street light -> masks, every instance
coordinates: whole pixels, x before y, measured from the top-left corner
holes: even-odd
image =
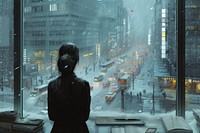
[[[1,64],[1,68],[2,66],[1,70],[2,74],[1,81],[1,91],[3,91],[3,80],[4,76],[3,69],[3,62],[0,62]]]
[[[153,104],[152,113],[154,116],[155,112],[155,102],[154,97],[155,89],[155,85],[153,81],[153,94],[152,98]]]

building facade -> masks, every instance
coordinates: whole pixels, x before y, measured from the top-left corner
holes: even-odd
[[[185,44],[186,42],[185,49],[185,60],[186,58],[185,64],[186,72],[185,74],[187,78],[200,78],[200,42],[199,44],[200,38],[199,39],[200,29],[200,6],[200,1],[194,0],[190,0],[185,2],[185,37]],[[168,63],[168,69],[171,75],[174,76],[176,75],[175,69],[176,59],[176,41],[175,43],[176,37],[176,33],[173,31],[176,31],[176,20],[175,16],[176,10],[176,4],[174,0],[174,2],[168,1],[168,18],[167,33],[168,47],[166,53],[167,51],[168,59],[167,57]]]
[[[51,67],[51,71],[55,69],[56,65],[57,53],[58,48],[64,43],[71,42],[75,44],[80,50],[80,57],[82,61],[92,60],[90,61],[94,63],[96,56],[96,47],[98,43],[98,24],[96,14],[96,1],[92,0],[77,0],[73,1],[69,0],[56,0],[58,1],[50,0],[25,0],[24,3],[24,17],[25,21],[24,26],[24,48],[25,52],[24,59],[24,63],[38,64],[38,71],[45,71],[48,67],[50,63]],[[49,64],[45,64],[46,61]]]
[[[196,78],[200,78],[200,40],[199,36],[200,34],[200,1],[196,0],[189,0],[185,2],[186,6],[185,10],[186,16],[185,22],[186,36],[186,46],[185,50],[186,68],[186,76],[189,77]]]
[[[99,53],[98,58],[101,58],[103,60],[111,60],[111,58],[115,57],[121,54],[123,54],[125,46],[128,50],[127,46],[128,46],[127,40],[128,42],[128,36],[126,36],[128,31],[128,17],[127,10],[124,9],[123,1],[121,0],[99,0],[98,3],[98,7],[99,27],[99,46],[100,50]]]

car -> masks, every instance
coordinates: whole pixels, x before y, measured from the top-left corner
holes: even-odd
[[[109,102],[113,101],[116,96],[117,93],[115,92],[110,91],[106,94],[105,99],[106,100],[104,101]]]
[[[39,92],[34,90],[30,92],[30,97],[35,97],[40,94],[37,93]]]
[[[103,87],[109,87],[110,85],[110,81],[103,81],[102,84]]]
[[[103,75],[104,74],[107,72],[107,68],[101,68],[100,71]]]
[[[99,76],[94,77],[94,82],[99,82],[103,80],[103,75],[99,75]]]
[[[118,93],[119,91],[119,87],[117,85],[113,85],[111,86],[110,87],[110,91]]]
[[[48,114],[48,107],[46,107],[42,109],[40,113],[44,115]]]

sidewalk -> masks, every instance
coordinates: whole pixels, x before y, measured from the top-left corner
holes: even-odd
[[[151,61],[147,60],[149,61],[144,62],[144,64],[139,75],[138,74],[134,80],[134,86],[128,90],[128,92],[129,94],[131,90],[132,92],[132,94],[135,95],[139,94],[141,92],[144,96],[148,96],[152,97],[153,93],[153,88],[154,90],[154,96],[161,96],[160,90],[159,90],[157,82],[155,78],[150,72],[150,68],[154,67],[153,66],[153,62],[152,64]],[[154,85],[153,87],[153,83],[154,81]]]
[[[186,98],[186,103],[199,104],[200,103],[200,99],[199,95],[189,94],[186,93],[185,100]],[[166,99],[167,99],[171,100],[176,101],[176,90],[172,90],[166,89],[165,90],[167,93]]]
[[[15,90],[13,90],[9,87],[4,86],[3,89],[3,91],[0,90],[0,95],[13,95],[14,91]]]

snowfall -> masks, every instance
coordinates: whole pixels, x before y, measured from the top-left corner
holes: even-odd
[[[176,112],[175,111],[168,113],[162,113],[160,114],[155,112],[155,114],[153,115],[147,112],[139,112],[134,114],[130,114],[121,112],[111,111],[91,110],[89,119],[87,122],[88,127],[90,131],[90,133],[96,133],[97,131],[97,127],[95,124],[95,118],[98,117],[112,117],[118,116],[116,117],[131,118],[138,118],[138,117],[143,120],[148,127],[155,127],[158,129],[157,132],[158,133],[162,133],[162,131],[165,132],[163,128],[163,125],[158,122],[163,116],[175,116]],[[25,116],[28,118],[35,118],[44,119],[44,129],[45,133],[49,133],[52,127],[53,123],[53,122],[49,120],[47,115],[36,114],[36,113],[30,111],[28,112],[24,112],[24,116]],[[194,117],[192,110],[190,111],[186,111],[185,114],[185,119],[194,132],[192,133],[199,133],[199,128]],[[98,68],[97,66],[95,71],[89,71],[89,72],[86,76],[83,71],[78,70],[78,67],[76,72],[78,76],[85,79],[89,81],[92,86],[93,82],[93,77],[97,74],[98,70]],[[13,110],[5,107],[8,107],[6,102],[2,103],[1,104],[0,110],[4,111]],[[101,90],[99,89],[93,89],[91,92],[91,96],[93,97],[98,94]],[[137,88],[140,88],[141,82],[140,84],[136,82],[135,83],[135,87],[134,91],[137,92],[141,91],[142,90],[137,90]],[[143,73],[148,66],[147,65],[143,65],[145,66],[143,67],[140,75],[137,76],[139,77]],[[106,129],[101,129],[103,130],[97,132],[102,133],[106,133],[109,131]],[[144,84],[148,84],[146,80],[143,80]]]

